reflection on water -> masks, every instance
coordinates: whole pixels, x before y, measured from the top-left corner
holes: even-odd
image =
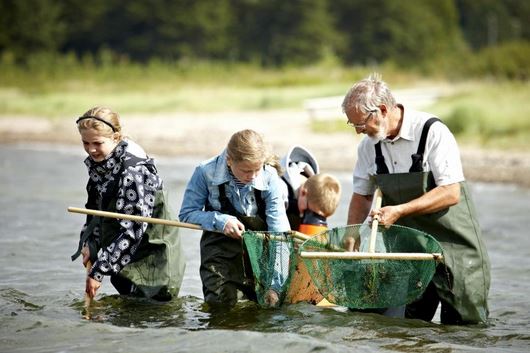
[[[488,325],[470,326],[447,326],[413,320],[402,320],[338,309],[321,308],[307,304],[288,305],[277,309],[263,309],[251,302],[242,302],[227,312],[212,312],[203,304],[199,274],[199,233],[191,230],[181,230],[187,260],[187,269],[179,298],[167,303],[118,296],[108,281],[104,282],[100,293],[90,308],[91,320],[82,320],[83,303],[84,271],[80,262],[71,263],[69,257],[75,249],[83,217],[65,212],[68,206],[84,206],[86,173],[82,164],[83,154],[76,149],[64,148],[0,146],[0,352],[92,352],[96,351],[161,352],[279,351],[298,352],[320,351],[331,352],[360,351],[452,352],[478,350],[527,351],[530,344],[530,312],[528,275],[530,268],[528,253],[530,239],[527,235],[530,191],[511,186],[486,184],[472,184],[472,190],[492,263],[492,286],[490,294],[491,319]],[[178,209],[185,184],[197,161],[190,159],[159,159],[158,165],[168,190],[173,210]],[[349,174],[337,174],[343,185],[344,195],[337,214],[328,220],[331,226],[344,224],[351,187]]]

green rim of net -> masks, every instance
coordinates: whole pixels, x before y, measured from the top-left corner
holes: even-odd
[[[295,267],[296,253],[292,237],[286,232],[268,232],[246,231],[243,236],[244,241],[250,261],[253,273],[258,303],[266,307],[265,296],[269,289],[273,289],[278,295],[280,300],[278,304],[282,302],[289,288],[293,272]]]
[[[420,297],[431,280],[436,270],[437,261],[431,260],[352,259],[311,258],[302,258],[314,283],[324,297],[332,303],[354,309],[371,309],[395,307],[411,303]],[[378,227],[375,252],[384,253],[442,253],[442,247],[432,236],[421,231],[407,227],[393,225],[388,228],[382,226]],[[338,252],[342,251],[345,238],[352,237],[361,241],[360,251],[367,252],[371,228],[365,224],[361,224],[330,229],[304,242],[299,248],[299,252]]]

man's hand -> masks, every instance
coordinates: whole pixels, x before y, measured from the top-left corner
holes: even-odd
[[[378,210],[373,210],[369,213],[371,217],[378,220],[380,225],[384,225],[387,229],[393,224],[400,218],[402,214],[402,209],[400,204],[395,206],[387,206],[383,207]]]
[[[343,246],[346,251],[350,252],[359,250],[359,242],[357,241],[352,237],[346,237],[344,238],[343,239]]]

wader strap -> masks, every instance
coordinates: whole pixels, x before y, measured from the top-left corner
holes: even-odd
[[[219,201],[221,205],[221,212],[226,213],[232,215],[236,217],[240,220],[245,216],[236,210],[226,195],[225,188],[225,183],[218,185],[219,191]],[[254,194],[256,199],[257,209],[258,209],[257,214],[261,219],[265,221],[266,219],[265,204],[261,192],[256,192],[255,189]],[[208,211],[212,211],[214,210],[208,202],[205,208]]]
[[[389,174],[389,171],[386,165],[383,154],[382,153],[381,146],[381,142],[379,141],[378,143],[374,145],[376,154],[375,162],[376,162],[377,169],[377,173],[378,175],[383,174]]]
[[[431,125],[437,121],[441,122],[440,119],[434,117],[429,119],[425,123],[423,127],[419,145],[418,144],[418,149],[416,154],[411,155],[412,160],[412,164],[408,172],[423,172],[423,156],[425,149],[426,142],[428,133]]]

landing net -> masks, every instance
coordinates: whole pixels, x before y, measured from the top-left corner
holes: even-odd
[[[395,225],[388,228],[378,226],[375,253],[367,251],[371,228],[366,225],[351,225],[330,229],[304,242],[299,249],[301,256],[314,283],[321,293],[329,302],[354,309],[386,308],[399,306],[410,303],[420,297],[433,277],[437,264],[436,258],[441,258],[436,255],[424,260],[413,259],[406,256],[418,254],[428,258],[432,254],[442,254],[442,247],[433,237],[416,229]],[[344,253],[344,240],[348,238],[354,238],[361,242],[359,253]],[[395,256],[401,259],[379,258],[368,258],[373,255]],[[346,258],[333,258],[342,256]]]
[[[279,301],[272,306],[276,306],[282,303],[285,298],[290,285],[293,271],[295,267],[295,255],[293,238],[288,233],[276,232],[264,232],[246,231],[243,236],[244,241],[251,265],[254,278],[255,289],[257,296],[258,304],[265,306],[271,306],[267,301],[267,297],[272,289],[278,296]]]

